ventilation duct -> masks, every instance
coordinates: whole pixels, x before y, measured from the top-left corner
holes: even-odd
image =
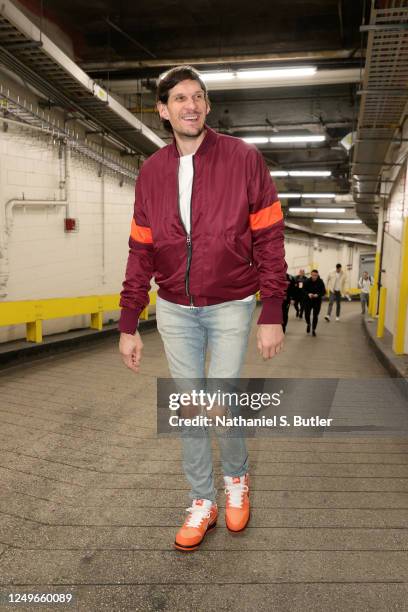
[[[361,92],[361,103],[358,121],[357,136],[352,165],[352,191],[357,214],[366,225],[373,230],[377,231],[379,196],[382,171],[386,154],[392,142],[397,140],[396,131],[401,124],[408,98],[408,9],[406,0],[377,0],[372,6],[370,24],[361,27],[361,32],[368,32],[366,63]]]

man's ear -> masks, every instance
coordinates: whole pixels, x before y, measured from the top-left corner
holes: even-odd
[[[207,106],[206,115],[208,115],[211,110],[211,108],[209,103],[207,100]]]
[[[160,101],[157,104],[157,109],[161,118],[167,120],[169,120],[169,115],[167,107],[167,105],[166,105]]]

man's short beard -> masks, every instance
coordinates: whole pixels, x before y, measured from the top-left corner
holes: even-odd
[[[175,131],[173,127],[173,132],[179,134],[177,135],[185,137],[190,138],[196,138],[201,135],[204,131],[205,129],[205,125],[203,125],[196,134],[187,133],[176,130]]]

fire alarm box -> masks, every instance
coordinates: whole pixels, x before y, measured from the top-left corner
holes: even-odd
[[[78,232],[79,226],[78,219],[74,218],[65,218],[64,221],[64,231],[68,233],[74,232]]]

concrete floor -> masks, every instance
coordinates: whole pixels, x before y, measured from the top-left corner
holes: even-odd
[[[224,526],[220,464],[215,454],[221,516],[217,526],[197,552],[187,555],[172,550],[174,535],[188,505],[187,487],[181,468],[179,440],[155,436],[156,377],[169,375],[158,334],[153,330],[143,336],[145,346],[142,375],[135,375],[121,365],[115,338],[2,372],[1,376],[0,485],[0,589],[4,610],[18,607],[4,605],[7,593],[73,593],[73,605],[41,605],[41,610],[70,609],[89,611],[164,610],[172,612],[226,610],[326,611],[407,610],[408,595],[408,437],[279,437],[250,439],[252,518],[247,531],[233,537]],[[357,304],[345,304],[341,322],[320,322],[317,339],[305,335],[304,323],[290,317],[285,353],[267,363],[257,357],[254,328],[242,376],[250,377],[295,377],[388,378],[364,337]]]

